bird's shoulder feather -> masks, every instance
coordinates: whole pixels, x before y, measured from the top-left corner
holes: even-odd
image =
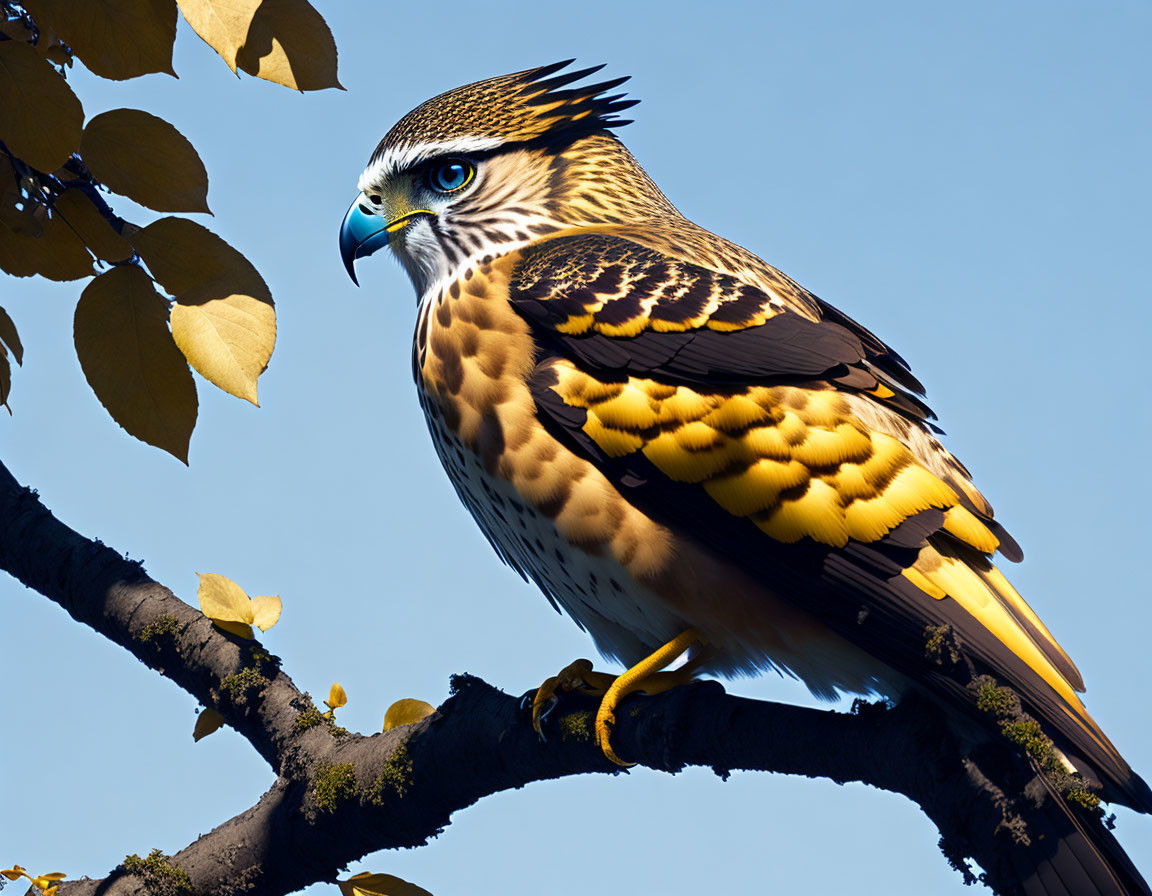
[[[868,330],[777,273],[774,279],[746,264],[737,265],[709,240],[697,247],[700,261],[684,260],[685,245],[666,246],[668,235],[647,234],[649,245],[640,244],[641,233],[581,233],[547,240],[523,252],[509,287],[511,305],[549,341],[592,368],[642,374],[713,386],[793,382],[820,377],[846,390],[864,393],[914,419],[929,421],[934,417],[923,400],[923,388],[900,356]]]

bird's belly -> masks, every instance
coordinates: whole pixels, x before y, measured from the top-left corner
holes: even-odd
[[[537,585],[557,610],[563,611],[591,635],[600,653],[627,665],[632,664],[691,625],[670,610],[655,592],[635,581],[627,567],[606,551],[589,552],[573,546],[544,511],[538,509],[508,481],[487,471],[479,457],[430,419],[430,429],[441,461],[460,498],[500,557],[520,574]]]

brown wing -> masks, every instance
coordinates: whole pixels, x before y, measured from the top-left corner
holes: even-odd
[[[673,260],[617,237],[583,236],[558,239],[526,255],[511,283],[510,300],[533,327],[542,356],[532,386],[540,419],[560,437],[595,463],[630,499],[655,518],[697,539],[772,583],[853,642],[952,700],[971,707],[972,674],[990,674],[1014,687],[1065,747],[1089,760],[1125,801],[1152,805],[1152,797],[1091,719],[1074,692],[1083,687],[1078,671],[1042,623],[989,559],[996,550],[1019,555],[964,469],[928,432],[918,384],[884,344],[838,312],[817,323],[773,305],[772,298],[728,276]],[[934,655],[925,633],[942,625],[954,632],[972,664],[949,664]]]
[[[732,276],[673,259],[620,237],[588,234],[551,240],[524,258],[511,298],[515,308],[574,357],[596,369],[636,373],[658,372],[681,381],[712,385],[742,385],[751,382],[779,382],[820,376],[845,388],[867,393],[921,421],[935,417],[921,399],[923,388],[901,357],[861,326],[813,297],[811,310],[825,319],[818,322],[790,310],[781,300]]]
[[[859,398],[855,406],[865,428],[875,428],[902,442],[955,492],[960,503],[992,534],[997,549],[1011,561],[1023,559],[1019,546],[994,518],[991,506],[974,486],[968,471],[932,436],[934,416],[922,400],[923,388],[901,357],[869,331],[814,296],[809,310],[824,317],[816,321],[788,309],[780,300],[731,276],[676,260],[619,237],[589,234],[552,240],[525,255],[510,289],[511,304],[536,328],[536,339],[543,347],[608,381],[628,375],[650,376],[664,382],[720,389],[792,384],[812,384]],[[960,527],[960,513],[953,515],[953,528]]]

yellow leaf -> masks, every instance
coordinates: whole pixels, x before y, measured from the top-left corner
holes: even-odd
[[[200,580],[197,595],[202,613],[217,623],[226,622],[253,624],[254,614],[251,600],[239,585],[226,576],[211,573],[207,574],[197,574]]]
[[[404,698],[393,703],[386,712],[382,731],[387,731],[394,728],[415,723],[435,712],[435,707],[424,701],[411,698]]]
[[[36,876],[33,880],[33,885],[39,889],[47,893],[49,889],[56,889],[49,886],[53,883],[65,879],[66,875],[60,872],[54,872],[48,874]]]
[[[181,12],[197,34],[218,52],[234,73],[239,68],[252,75],[303,91],[341,86],[337,79],[337,52],[330,31],[320,14],[305,0],[178,0]]]
[[[110,262],[120,262],[131,258],[133,251],[129,243],[113,227],[85,192],[79,188],[71,188],[64,191],[55,201],[53,209],[97,257]]]
[[[6,311],[0,306],[0,341],[10,349],[18,365],[22,364],[23,348],[14,323]]]
[[[247,640],[255,640],[255,635],[251,625],[233,622],[224,622],[216,621],[214,624],[219,628],[232,634]]]
[[[0,138],[14,155],[40,171],[50,172],[61,166],[79,148],[84,115],[81,104],[64,79],[31,46],[14,40],[0,41]]]
[[[263,631],[267,631],[276,624],[281,614],[282,602],[278,596],[257,596],[251,600],[253,615],[253,624]]]
[[[275,345],[276,319],[271,294],[260,275],[245,257],[203,226],[185,219],[165,217],[132,234],[130,241],[160,283],[178,300],[172,312],[172,330],[176,343],[195,369],[211,382],[231,394],[257,404],[257,380],[267,365]]]
[[[236,58],[240,48],[244,45],[252,19],[263,0],[177,0],[180,11],[193,30],[222,57],[234,74],[237,69]]]
[[[218,299],[196,302],[193,294],[187,293],[180,297],[172,313],[173,334],[178,346],[195,369],[216,386],[233,395],[258,406],[257,379],[266,367],[275,339],[275,314],[271,305],[250,296],[234,294]]]
[[[0,222],[0,268],[15,276],[30,276],[38,274],[52,280],[61,281],[78,279],[93,275],[93,260],[83,242],[60,215],[52,215],[42,206],[37,206],[29,212],[29,220],[34,221],[39,233],[31,232],[19,233]]]
[[[194,147],[178,130],[165,120],[140,110],[118,109],[96,115],[84,128],[80,149],[81,156],[94,177],[110,189],[154,210],[168,212],[209,212],[206,198],[208,187],[207,172]]]
[[[187,464],[188,444],[196,421],[197,401],[193,378],[169,331],[167,302],[158,294],[142,269],[130,265],[117,267],[97,277],[83,291],[74,317],[74,338],[80,364],[91,387],[115,421],[135,437],[167,451]]]
[[[176,32],[176,8],[173,0],[29,0],[22,4],[32,15],[37,24],[49,24],[93,73],[108,79],[123,80],[154,72],[175,73],[172,67],[172,50]]]
[[[345,691],[337,681],[331,686],[329,696],[325,703],[330,709],[334,710],[347,704],[347,697]]]
[[[22,876],[28,876],[25,869],[21,866],[15,865],[9,869],[0,870],[0,875],[2,875],[9,880],[12,881],[18,880]]]
[[[363,872],[346,880],[337,882],[343,896],[433,896],[430,892],[418,886],[393,875]]]
[[[259,6],[249,28],[246,40],[236,56],[237,67],[249,74],[301,91],[342,88],[337,78],[337,49],[329,28],[320,14],[305,0],[265,0]]]
[[[197,742],[222,727],[225,723],[224,717],[213,708],[207,707],[198,714],[193,733],[194,742]]]

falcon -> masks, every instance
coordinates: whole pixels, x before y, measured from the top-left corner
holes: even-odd
[[[354,261],[387,246],[408,273],[419,300],[412,367],[433,445],[460,498],[500,556],[589,634],[602,654],[630,670],[615,680],[579,660],[540,687],[532,709],[537,730],[560,691],[582,688],[604,694],[596,720],[597,741],[610,759],[625,765],[611,745],[613,709],[632,690],[652,691],[705,672],[729,676],[772,670],[797,677],[817,696],[928,694],[947,710],[956,730],[1000,738],[1006,710],[1021,724],[1037,726],[1057,761],[1039,772],[1059,835],[1026,846],[1019,891],[1028,894],[1149,894],[1151,890],[1094,813],[1073,804],[1068,789],[1152,813],[1152,791],[1131,769],[1081,704],[1082,678],[1073,662],[992,560],[1020,561],[1021,552],[959,461],[942,445],[921,385],[901,356],[870,331],[748,251],[681,216],[615,134],[634,101],[615,91],[627,78],[587,84],[596,68],[565,72],[572,60],[459,87],[428,100],[397,122],[374,150],[341,228],[339,249],[354,281]],[[686,653],[688,661],[674,672],[660,671]]]

